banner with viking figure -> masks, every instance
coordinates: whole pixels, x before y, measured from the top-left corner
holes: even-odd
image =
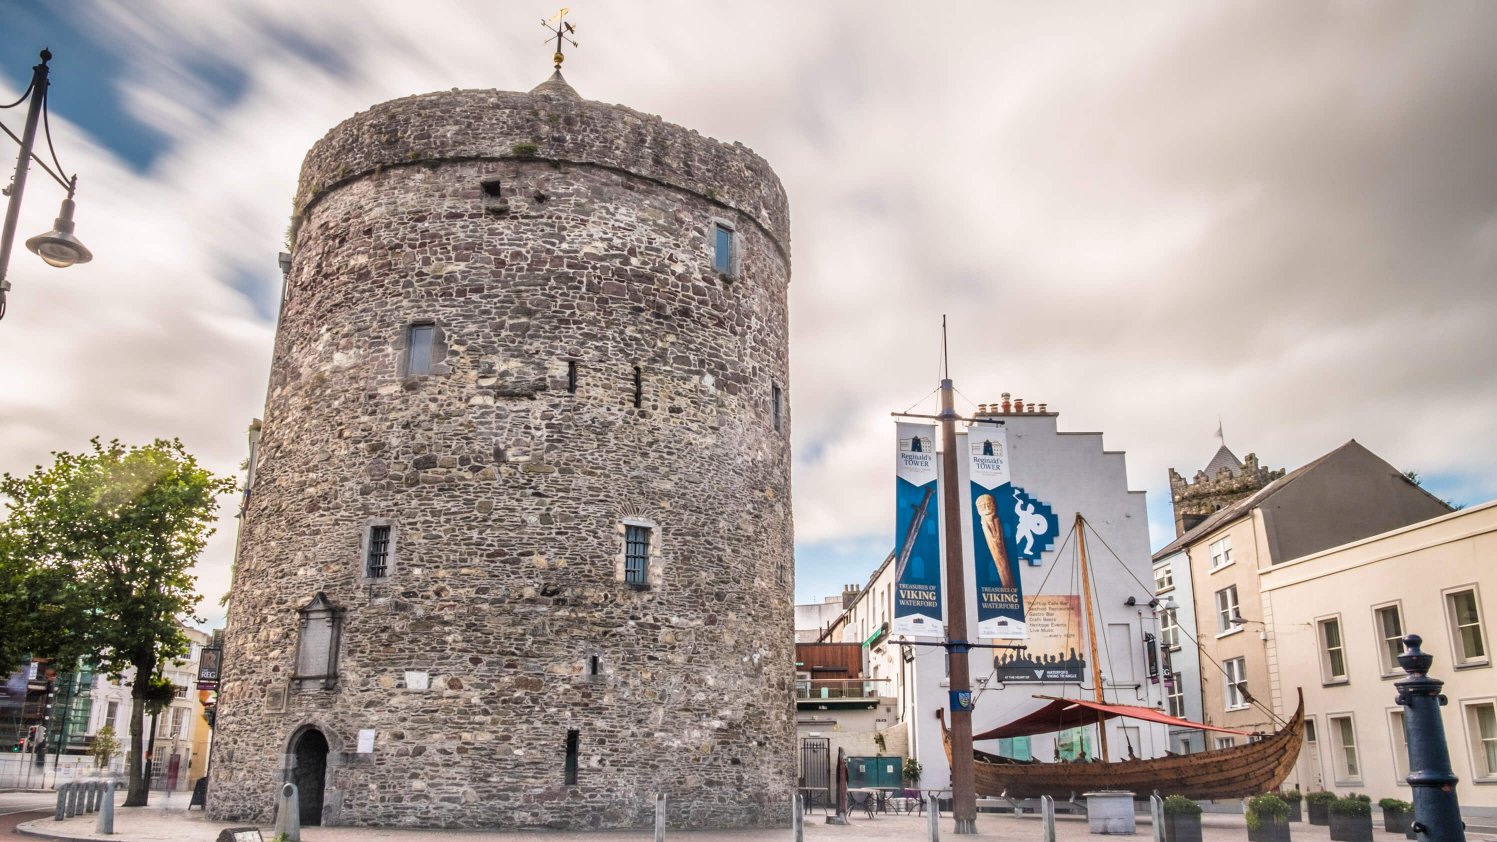
[[[968,430],[969,457],[978,629],[978,637],[994,639],[1024,639],[1026,634],[1022,589],[1017,554],[1014,550],[1015,534],[1014,496],[1011,482],[1006,430],[996,425],[976,424]]]
[[[941,573],[938,528],[937,458],[933,425],[897,423],[896,476],[895,595],[892,634],[925,637],[945,637],[941,590]]]

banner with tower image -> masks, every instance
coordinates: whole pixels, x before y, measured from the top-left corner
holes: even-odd
[[[1007,431],[997,425],[977,424],[968,429],[969,458],[978,630],[978,637],[997,639],[1024,639],[1026,631],[1020,571],[1014,551],[1014,525]]]
[[[896,472],[896,529],[895,590],[892,634],[918,637],[944,637],[944,616],[941,592],[941,570],[939,552],[937,475],[933,425],[898,422],[897,427]]]

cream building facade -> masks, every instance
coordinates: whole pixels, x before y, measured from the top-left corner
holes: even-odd
[[[1491,825],[1497,817],[1497,672],[1493,668],[1493,611],[1497,611],[1497,500],[1488,503],[1288,561],[1262,572],[1262,607],[1267,624],[1266,659],[1276,668],[1269,686],[1274,708],[1284,717],[1294,709],[1296,687],[1304,691],[1307,715],[1307,739],[1295,777],[1301,789],[1325,789],[1409,800],[1408,754],[1394,682],[1406,675],[1395,661],[1406,633],[1423,637],[1422,649],[1435,658],[1430,675],[1444,681],[1449,704],[1441,710],[1460,803],[1469,824]]]

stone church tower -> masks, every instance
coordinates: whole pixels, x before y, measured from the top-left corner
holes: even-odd
[[[1197,472],[1192,481],[1187,481],[1173,468],[1168,469],[1173,510],[1178,537],[1189,531],[1215,512],[1258,491],[1285,474],[1285,469],[1274,470],[1261,466],[1255,453],[1249,453],[1245,460],[1241,460],[1223,443],[1205,468]]]
[[[676,828],[788,825],[794,781],[792,538],[788,341],[789,225],[785,193],[769,165],[754,153],[626,108],[582,99],[558,74],[529,93],[455,90],[385,102],[338,125],[307,154],[294,204],[294,255],[287,275],[263,427],[233,585],[208,811],[217,819],[268,821],[281,782],[299,784],[304,823],[481,828],[616,828],[649,825],[660,793]]]

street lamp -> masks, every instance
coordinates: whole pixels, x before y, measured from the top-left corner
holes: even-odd
[[[32,159],[68,192],[52,230],[26,240],[26,247],[50,265],[61,268],[90,261],[93,255],[73,234],[74,195],[77,183],[77,176],[64,176],[52,143],[46,103],[49,84],[47,62],[53,57],[48,49],[40,52],[41,63],[33,67],[33,78],[26,92],[15,102],[0,108],[12,108],[30,100],[23,133],[18,137],[7,128],[0,126],[21,148],[11,184],[3,192],[9,197],[3,229],[0,233],[0,319],[5,314],[5,295],[10,287],[6,274],[30,163]],[[55,170],[32,152],[39,122],[42,127]]]

